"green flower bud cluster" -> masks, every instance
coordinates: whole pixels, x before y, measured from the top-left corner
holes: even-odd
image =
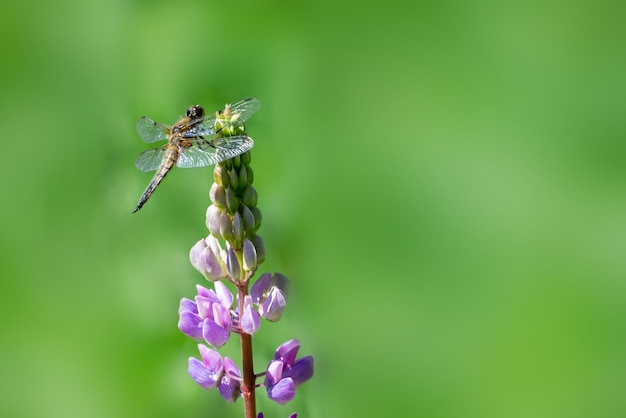
[[[236,280],[240,273],[242,267],[245,272],[254,272],[259,264],[265,260],[265,249],[261,237],[256,234],[262,223],[262,215],[257,206],[258,195],[253,185],[254,173],[250,165],[251,157],[250,152],[246,152],[238,156],[220,163],[214,168],[214,182],[210,190],[210,197],[212,204],[207,211],[207,226],[212,236],[227,241],[227,252],[233,252],[230,258],[233,266],[232,278]]]

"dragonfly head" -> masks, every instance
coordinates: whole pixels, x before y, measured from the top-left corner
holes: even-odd
[[[204,115],[204,109],[199,105],[193,105],[195,106],[190,106],[186,111],[186,116],[192,119],[198,119],[203,117]]]

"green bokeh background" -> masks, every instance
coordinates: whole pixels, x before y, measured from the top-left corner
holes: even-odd
[[[248,96],[258,97],[264,105],[246,127],[256,143],[252,156],[268,254],[262,271],[281,271],[293,279],[293,294],[283,322],[263,325],[255,339],[257,365],[261,369],[277,345],[294,336],[302,341],[301,353],[315,355],[317,373],[285,408],[273,405],[259,392],[259,407],[270,417],[285,417],[295,409],[303,417],[383,416],[512,418],[626,417],[626,180],[626,57],[625,2],[506,2],[486,1],[400,2],[121,1],[63,1],[52,3],[4,2],[0,8],[2,164],[0,283],[0,415],[8,417],[242,417],[242,404],[225,405],[215,392],[204,392],[186,374],[187,357],[197,356],[196,346],[176,329],[178,300],[191,296],[202,279],[188,263],[188,249],[206,233],[204,222],[211,169],[175,170],[138,214],[130,215],[150,176],[134,169],[134,158],[146,147],[135,134],[134,123],[142,114],[170,124],[191,104],[200,103],[211,111]],[[225,352],[237,358],[234,345]]]

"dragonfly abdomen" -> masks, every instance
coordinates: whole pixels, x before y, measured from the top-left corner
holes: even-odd
[[[133,213],[134,213],[141,209],[153,193],[157,187],[162,181],[177,161],[180,153],[179,147],[170,147],[166,152],[163,158],[163,160],[149,184],[142,195]]]

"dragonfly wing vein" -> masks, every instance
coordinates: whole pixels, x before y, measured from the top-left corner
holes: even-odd
[[[239,116],[233,124],[234,127],[241,126],[248,120],[258,111],[261,105],[259,100],[254,98],[248,98],[234,104],[230,105],[230,110],[231,114],[239,113]]]
[[[141,153],[138,157],[135,163],[136,167],[140,170],[144,172],[154,171],[154,170],[158,169],[162,162],[164,153],[164,147],[161,147],[153,149],[147,150]]]
[[[169,129],[166,125],[160,124],[145,116],[144,116],[138,120],[136,126],[137,132],[144,142],[149,143],[155,142],[168,139],[167,133]]]

